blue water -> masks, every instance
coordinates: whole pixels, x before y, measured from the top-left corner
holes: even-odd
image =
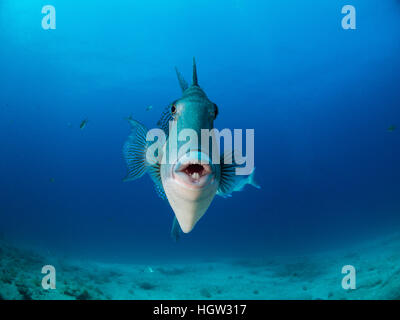
[[[393,0],[351,1],[357,10],[357,30],[341,29],[342,8],[348,1],[204,1],[82,1],[0,0],[0,7],[0,214],[0,231],[15,242],[45,248],[48,252],[98,258],[113,261],[144,261],[148,259],[205,259],[219,256],[264,255],[327,249],[341,246],[353,240],[367,238],[399,228],[400,219],[400,2]],[[173,213],[167,202],[158,198],[148,175],[131,183],[122,183],[126,170],[121,148],[130,131],[125,118],[131,114],[150,128],[155,127],[164,107],[181,95],[174,69],[177,65],[186,78],[190,78],[192,56],[197,58],[199,84],[220,108],[216,128],[254,128],[256,178],[263,189],[258,190],[249,186],[229,199],[215,198],[210,208],[191,233],[174,244],[169,235]],[[57,29],[44,31],[41,27],[41,7],[51,3],[57,10]],[[82,131],[78,126],[86,117],[89,123]],[[390,125],[397,125],[398,130],[388,131]]]

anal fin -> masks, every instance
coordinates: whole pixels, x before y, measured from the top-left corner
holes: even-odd
[[[171,230],[171,236],[176,243],[179,239],[181,234],[181,230],[178,222],[175,216],[174,216],[172,225]]]

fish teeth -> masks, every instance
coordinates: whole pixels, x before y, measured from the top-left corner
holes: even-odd
[[[199,173],[195,172],[192,174],[192,178],[196,180],[198,180],[200,177]]]

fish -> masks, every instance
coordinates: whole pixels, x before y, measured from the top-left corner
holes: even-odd
[[[237,176],[235,171],[238,165],[233,159],[232,154],[223,153],[219,157],[220,161],[212,161],[214,157],[211,148],[200,147],[198,141],[181,141],[176,137],[187,129],[193,130],[200,138],[202,129],[213,130],[214,122],[219,114],[218,106],[210,100],[198,82],[196,60],[193,57],[192,83],[190,87],[176,67],[175,71],[183,95],[166,106],[157,124],[159,129],[165,133],[165,141],[158,141],[163,147],[157,151],[156,161],[151,162],[146,155],[154,144],[146,139],[149,132],[146,126],[131,117],[127,119],[130,125],[131,132],[123,147],[123,153],[127,168],[127,174],[123,181],[134,181],[147,173],[154,183],[156,193],[160,198],[168,201],[174,214],[171,231],[172,238],[177,241],[182,231],[186,234],[192,231],[196,224],[201,219],[208,209],[216,195],[226,198],[230,196],[232,192],[242,190],[247,183],[259,188],[254,179],[254,169],[249,175]],[[171,157],[171,150],[177,153],[176,158]],[[184,148],[184,152],[178,153]]]
[[[396,130],[396,126],[394,125],[393,125],[389,126],[390,127],[386,130],[389,132],[394,132]]]
[[[150,273],[154,273],[154,269],[152,267],[148,266],[147,269],[148,272]]]
[[[154,106],[150,105],[146,107],[146,111],[150,111],[153,107]]]
[[[235,177],[234,187],[231,192],[238,192],[242,191],[247,184],[252,186],[256,188],[257,189],[261,189],[261,187],[255,180],[255,168],[254,168],[251,173],[251,174],[247,176],[237,175]],[[224,198],[230,197],[233,195],[230,193],[225,193],[218,191],[217,190],[217,195],[218,195]]]
[[[80,129],[82,130],[87,126],[88,120],[89,119],[84,119],[80,124]]]

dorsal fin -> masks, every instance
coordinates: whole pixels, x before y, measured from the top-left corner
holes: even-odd
[[[175,69],[179,83],[179,84],[181,88],[182,92],[186,90],[188,88],[188,84],[185,80],[182,75],[179,71],[177,67],[175,67]]]
[[[193,78],[192,85],[194,86],[198,86],[197,70],[195,58],[193,56]]]

